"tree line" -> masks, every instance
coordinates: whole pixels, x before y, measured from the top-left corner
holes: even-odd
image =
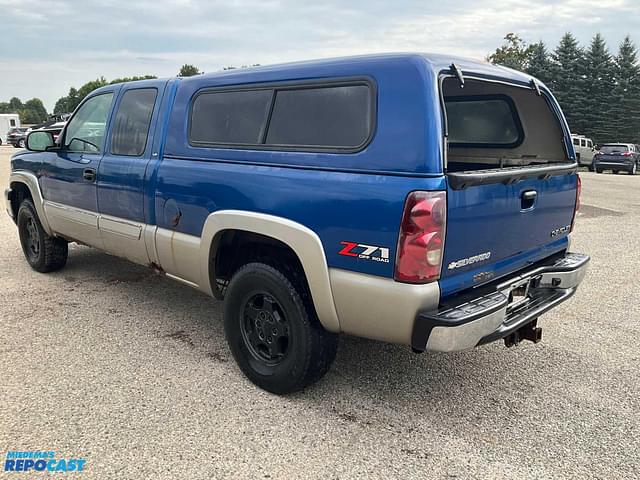
[[[74,112],[76,108],[89,93],[96,89],[106,85],[140,80],[153,79],[158,78],[153,75],[145,75],[143,76],[137,76],[118,78],[108,81],[103,77],[91,81],[86,83],[79,88],[71,87],[67,95],[60,98],[55,104],[53,112],[56,115]],[[200,70],[196,66],[189,64],[185,64],[180,69],[178,73],[178,77],[186,77],[201,74]]]
[[[48,116],[46,109],[41,100],[37,98],[33,98],[23,103],[19,98],[13,97],[7,102],[0,102],[0,114],[16,113],[20,115],[21,122],[27,124],[36,124],[41,123],[47,120]]]
[[[629,36],[624,38],[615,54],[611,53],[604,39],[598,32],[587,47],[582,47],[571,33],[566,33],[552,52],[543,42],[529,44],[516,34],[510,33],[505,36],[503,44],[487,57],[490,62],[525,72],[539,79],[548,86],[560,104],[573,133],[586,135],[597,143],[622,142],[640,143],[640,66],[637,49]]]

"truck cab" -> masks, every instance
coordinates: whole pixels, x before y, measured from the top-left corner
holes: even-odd
[[[385,54],[276,65],[164,80],[150,80],[105,86],[91,93],[76,109],[56,143],[48,132],[32,132],[27,139],[27,152],[13,155],[11,181],[6,193],[7,211],[15,219],[26,260],[36,271],[47,272],[64,267],[70,242],[79,242],[164,272],[167,276],[224,301],[225,331],[231,352],[246,376],[260,387],[279,394],[299,390],[319,379],[330,368],[341,333],[408,345],[415,351],[460,351],[503,338],[507,345],[542,339],[538,317],[574,294],[586,271],[589,256],[569,252],[569,237],[579,205],[580,183],[570,132],[557,102],[545,86],[532,77],[505,68],[443,55]]]

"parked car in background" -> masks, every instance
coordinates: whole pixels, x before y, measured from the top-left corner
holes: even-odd
[[[7,142],[7,135],[9,131],[13,128],[19,127],[21,126],[19,114],[0,114],[0,145]]]
[[[576,158],[580,166],[586,166],[591,171],[593,171],[594,145],[593,141],[583,135],[572,134],[571,136],[575,153],[576,153]]]
[[[636,145],[628,143],[617,143],[615,144],[605,144],[601,146],[599,152],[595,155],[593,163],[596,172],[601,173],[605,170],[612,170],[615,175],[622,169],[632,175],[636,175],[640,161],[640,148]]]
[[[61,122],[57,122],[48,126],[43,127],[38,130],[42,130],[47,131],[52,133],[54,141],[57,142],[58,138],[58,137],[66,124],[67,123],[63,121]]]
[[[24,148],[25,146],[26,138],[31,129],[29,128],[18,127],[14,127],[8,132],[7,137],[7,144],[11,144],[16,148]]]

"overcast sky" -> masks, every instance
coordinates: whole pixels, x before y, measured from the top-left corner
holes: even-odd
[[[117,77],[150,74],[162,77],[175,75],[182,64],[191,63],[208,72],[216,71],[227,65],[267,64],[293,60],[387,51],[419,51],[445,53],[483,58],[500,44],[505,33],[516,32],[531,42],[541,40],[554,47],[564,32],[571,30],[584,45],[597,32],[602,33],[613,50],[627,33],[640,43],[640,0],[465,0],[459,1],[369,0],[331,1],[273,0],[0,0],[0,30],[2,39],[0,57],[0,102],[15,96],[22,98],[40,97],[51,111],[56,100],[67,93],[70,86],[79,86],[102,75],[109,79]]]

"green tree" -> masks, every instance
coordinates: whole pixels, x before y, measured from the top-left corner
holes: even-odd
[[[137,76],[118,78],[108,82],[103,76],[97,79],[86,83],[78,89],[71,87],[67,96],[59,98],[56,103],[53,112],[55,114],[72,113],[75,109],[89,93],[96,89],[109,84],[122,83],[133,81],[158,78],[156,76],[148,75],[143,76]]]
[[[133,81],[146,80],[151,79],[155,79],[158,77],[151,75],[146,75],[142,76],[135,76],[129,77],[117,78],[109,82],[111,84],[121,83],[125,83]]]
[[[11,110],[12,111],[8,113],[17,113],[24,107],[22,102],[19,98],[15,97],[14,97],[9,100],[9,106]]]
[[[640,66],[638,62],[638,51],[628,35],[620,45],[618,53],[615,59],[615,85],[611,99],[613,111],[610,116],[616,119],[616,136],[610,141],[618,141],[640,143]]]
[[[562,38],[552,55],[554,63],[553,74],[553,92],[560,104],[566,117],[572,132],[583,134],[586,123],[584,117],[585,111],[585,104],[584,100],[585,90],[585,57],[584,52],[573,35],[568,32]]]
[[[4,102],[0,103],[0,113],[15,113],[19,115],[22,123],[29,124],[36,124],[45,121],[48,117],[47,112],[41,100],[37,98],[33,98],[24,103],[18,97],[12,97],[9,102]]]
[[[20,111],[21,122],[28,124],[34,124],[41,123],[47,120],[48,114],[41,100],[37,98],[33,98],[24,103],[23,107]]]
[[[585,53],[585,88],[583,100],[584,104],[584,134],[590,137],[597,143],[601,143],[609,138],[611,134],[610,130],[611,120],[607,115],[602,114],[607,105],[614,85],[614,62],[603,37],[598,33],[593,37],[589,47]]]
[[[525,71],[529,64],[529,60],[532,53],[532,46],[527,44],[521,37],[514,33],[508,33],[504,38],[503,45],[495,50],[496,51],[488,56],[487,60],[494,64],[500,65],[521,71]]]
[[[526,70],[527,74],[534,76],[550,88],[553,88],[553,66],[550,55],[544,43],[541,41],[530,46],[530,53]]]
[[[178,74],[179,77],[188,77],[198,75],[201,73],[199,69],[195,66],[190,64],[184,64],[180,69],[179,73]]]

